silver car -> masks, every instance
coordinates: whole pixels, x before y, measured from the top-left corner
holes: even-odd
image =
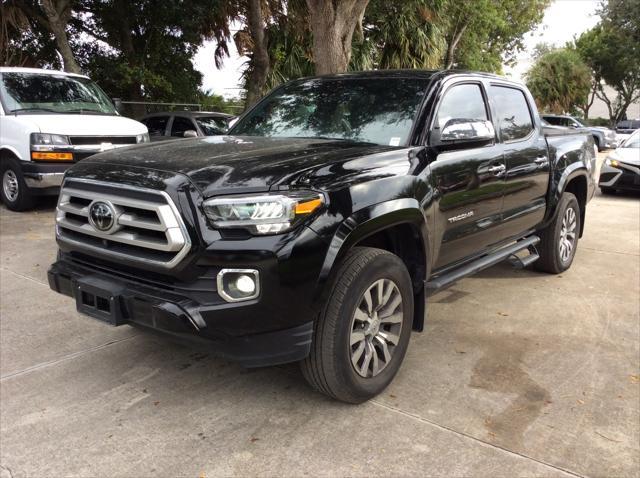
[[[628,139],[623,142],[621,146],[607,156],[600,172],[599,186],[603,194],[608,194],[613,193],[617,190],[635,191],[640,192],[640,130],[636,130]]]

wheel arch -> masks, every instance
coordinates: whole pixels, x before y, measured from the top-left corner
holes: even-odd
[[[564,192],[569,192],[575,195],[580,208],[580,216],[581,217],[579,238],[583,236],[586,213],[586,205],[588,201],[588,172],[585,168],[579,167],[572,170],[566,171],[566,175],[563,175],[558,185],[558,201]],[[557,206],[556,208],[556,215],[557,213]]]
[[[10,146],[1,146],[0,149],[0,160],[4,161],[6,159],[22,160],[21,159],[19,152],[14,148]]]
[[[407,267],[413,284],[414,307],[413,330],[423,330],[425,301],[424,282],[429,273],[429,240],[425,218],[417,200],[405,198],[380,203],[358,211],[343,221],[331,239],[329,248],[322,267],[320,277],[322,300],[327,300],[330,290],[331,276],[347,253],[354,247],[361,246],[383,249],[398,255]]]

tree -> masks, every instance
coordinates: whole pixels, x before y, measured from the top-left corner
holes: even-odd
[[[205,38],[218,38],[217,62],[227,53],[226,43],[230,38],[229,22],[233,19],[234,12],[230,10],[230,2],[221,2],[217,0],[163,0],[161,7],[156,0],[140,0],[133,2],[126,0],[76,0],[75,15],[71,24],[76,38],[89,37],[91,41],[80,42],[77,47],[82,65],[111,95],[135,101],[150,99],[157,101],[196,101],[202,76],[194,67],[191,60]]]
[[[591,75],[589,70],[575,50],[567,49],[557,49],[541,55],[526,75],[526,83],[540,109],[556,113],[564,113],[573,111],[577,107],[582,107],[589,93],[591,82]]]
[[[449,69],[454,67],[467,69],[497,72],[501,71],[503,63],[511,64],[515,60],[515,55],[523,49],[523,36],[542,21],[545,8],[550,4],[550,0],[476,0],[472,1],[447,0],[441,15],[446,46],[442,67]]]
[[[261,0],[247,0],[247,19],[248,29],[251,35],[253,62],[251,71],[248,77],[247,85],[246,108],[257,102],[262,95],[265,87],[270,67],[270,61],[265,32],[265,23]]]
[[[390,2],[386,0],[372,0],[365,12],[363,23],[363,42],[354,42],[355,61],[352,61],[352,69],[363,69],[378,68],[382,69],[405,68],[431,69],[439,67],[444,45],[440,16],[445,0],[406,0],[402,2]]]
[[[72,12],[73,0],[43,0],[39,2],[35,0],[9,0],[2,3],[2,17],[3,31],[8,32],[8,26],[19,30],[20,43],[28,45],[29,36],[33,41],[34,37],[38,38],[40,46],[44,46],[48,43],[40,30],[43,29],[47,32],[52,34],[58,51],[62,57],[63,69],[68,72],[77,73],[81,72],[69,42],[67,31]],[[6,41],[8,47],[8,40],[5,36]]]
[[[602,12],[602,20],[596,27],[584,33],[575,41],[576,49],[591,69],[594,78],[593,93],[607,105],[610,120],[613,125],[621,120],[625,115],[630,104],[640,99],[640,6],[639,2],[624,0],[610,0],[604,6]],[[616,95],[613,99],[605,88],[607,84],[615,91]]]
[[[357,27],[361,32],[363,16],[369,0],[306,0],[309,11],[309,21],[313,37],[313,59],[317,75],[337,73],[347,71],[351,57],[353,35]]]

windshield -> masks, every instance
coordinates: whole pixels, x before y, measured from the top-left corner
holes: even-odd
[[[424,95],[427,79],[389,78],[370,78],[348,79],[314,79],[295,82],[276,90],[245,116],[230,130],[229,134],[237,135],[277,137],[300,137],[323,138],[360,141],[384,145],[400,146],[406,144],[414,118]]]
[[[11,72],[0,74],[0,94],[7,113],[28,112],[32,114],[45,113],[76,113],[117,115],[114,107],[107,95],[93,82],[86,78],[61,75],[36,73]]]
[[[215,117],[206,116],[202,117],[196,117],[195,119],[198,125],[201,129],[205,136],[209,136],[220,135],[225,134],[228,129],[228,123],[226,118],[220,117]]]
[[[621,146],[622,148],[639,149],[640,149],[640,132],[634,132]]]

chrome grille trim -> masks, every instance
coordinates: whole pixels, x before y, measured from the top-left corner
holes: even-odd
[[[191,248],[190,237],[180,214],[170,196],[166,192],[106,182],[73,178],[71,182],[97,185],[121,190],[123,194],[116,194],[86,190],[64,183],[61,189],[56,214],[56,236],[58,240],[80,250],[94,252],[107,257],[118,257],[138,262],[152,264],[166,268],[172,268],[184,258]],[[98,230],[89,223],[89,208],[92,201],[107,201],[117,208],[117,226],[114,232],[107,233]],[[156,196],[158,201],[139,199],[127,196],[127,191],[136,191]],[[112,250],[108,245],[121,244],[135,247],[141,254]],[[145,252],[150,253],[156,252],[172,254],[169,260],[162,260],[145,256]],[[79,235],[101,240],[105,247],[83,242]],[[69,237],[68,231],[75,233],[75,237]]]

